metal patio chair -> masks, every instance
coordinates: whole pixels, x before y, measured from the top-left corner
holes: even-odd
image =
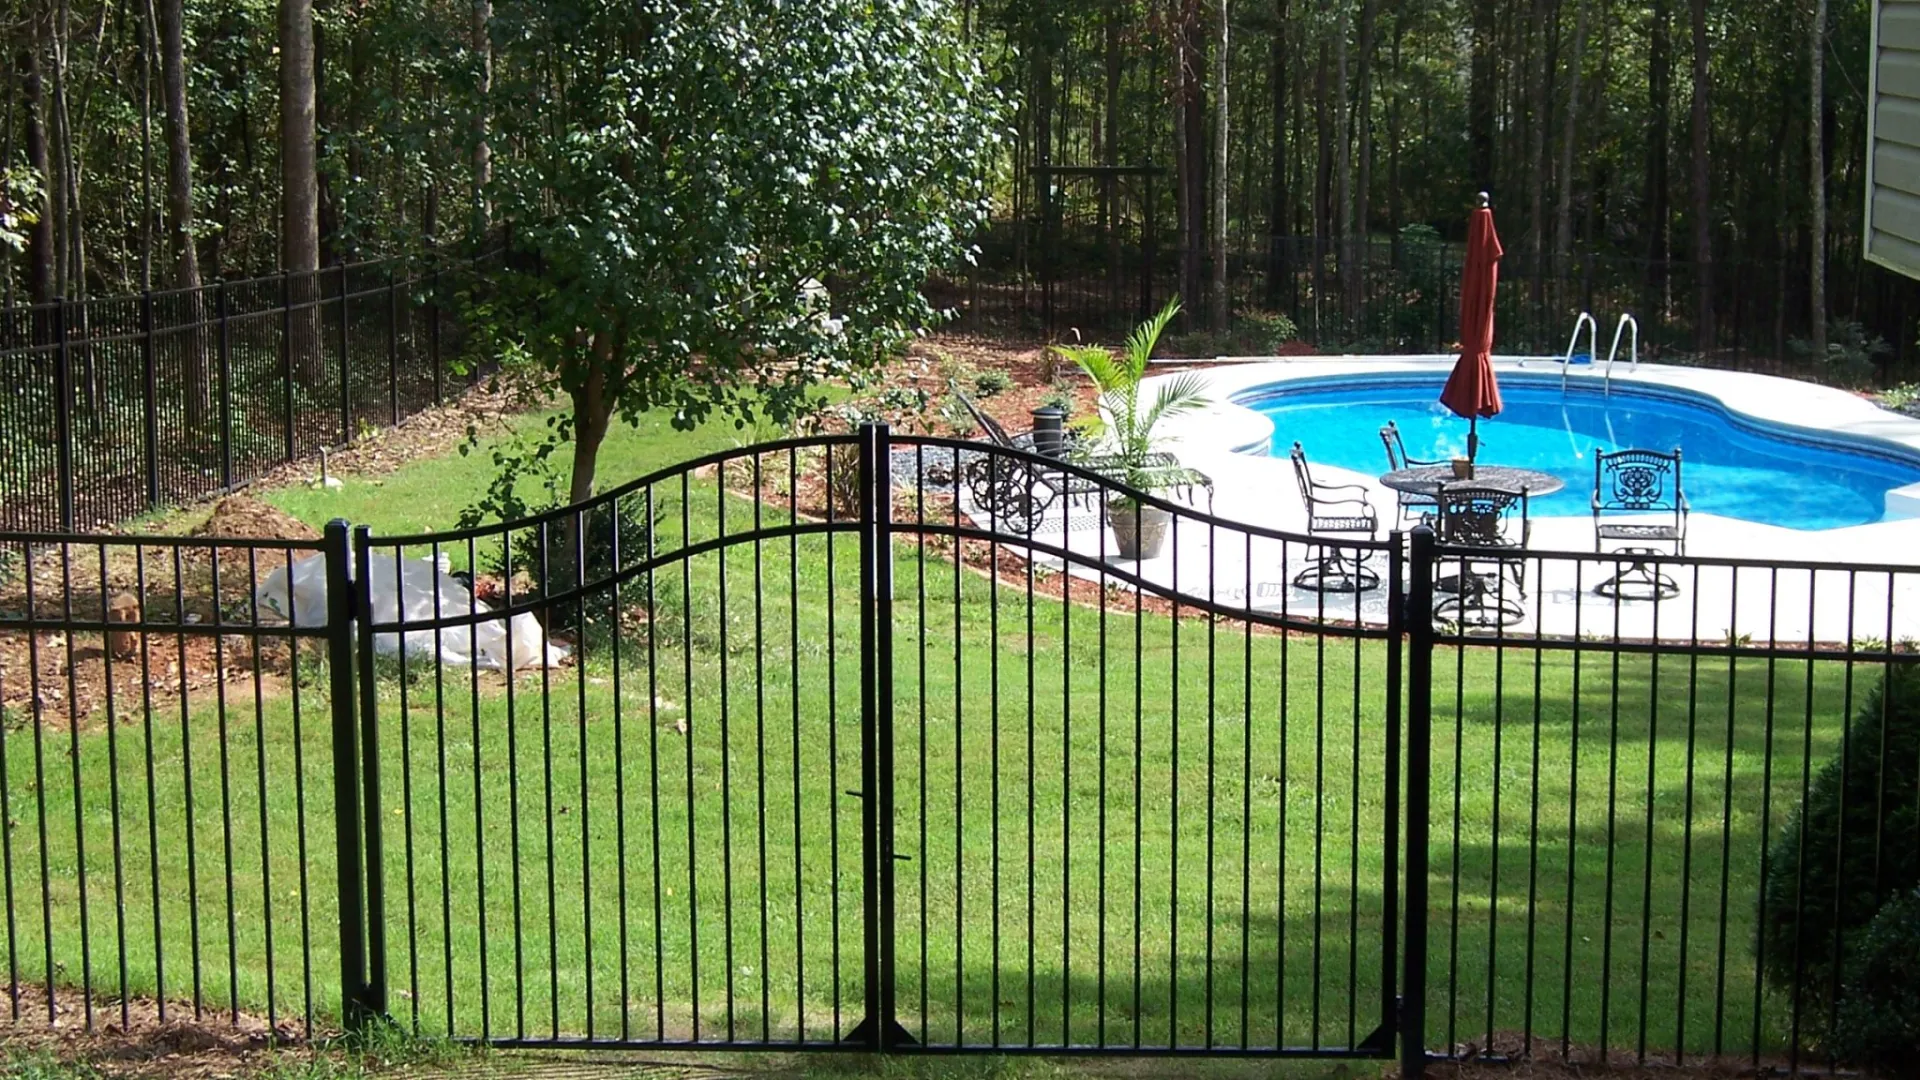
[[[1363,539],[1371,541],[1377,537],[1379,522],[1365,486],[1357,484],[1327,484],[1314,479],[1302,445],[1295,441],[1290,454],[1296,479],[1308,516],[1308,534],[1313,537]],[[1380,585],[1379,574],[1366,564],[1372,552],[1344,548],[1333,542],[1311,545],[1307,566],[1292,578],[1294,586],[1320,592],[1354,593],[1372,590]]]
[[[1595,479],[1591,505],[1594,524],[1596,551],[1623,557],[1621,569],[1594,588],[1597,594],[1615,599],[1658,601],[1678,595],[1679,584],[1645,556],[1684,555],[1689,506],[1681,482],[1682,453],[1677,447],[1669,453],[1640,449],[1595,453]],[[1616,516],[1627,514],[1655,517],[1652,521],[1619,521]]]
[[[1527,592],[1526,553],[1531,528],[1527,492],[1463,482],[1442,485],[1437,495],[1438,541],[1444,546],[1472,551],[1451,552],[1442,557],[1458,564],[1458,574],[1437,584],[1438,590],[1448,594],[1434,605],[1435,617],[1470,627],[1506,626],[1524,619]]]
[[[960,481],[966,484],[976,506],[986,511],[993,523],[1021,536],[1034,532],[1059,500],[1065,499],[1069,529],[1075,516],[1086,517],[1090,511],[1097,512],[1098,484],[1060,469],[1040,466],[1020,456],[986,453],[957,464]],[[954,382],[948,386],[992,446],[1005,450],[1035,453],[1032,431],[1011,435],[1002,424],[979,408]]]
[[[1442,465],[1446,461],[1417,459],[1412,458],[1406,453],[1401,434],[1395,421],[1389,421],[1379,432],[1388,457],[1390,472],[1412,467]],[[1398,520],[1403,527],[1410,521],[1416,524],[1431,524],[1437,508],[1436,496],[1410,492],[1398,492]]]
[[[960,475],[978,507],[982,507],[999,526],[1021,535],[1031,534],[1064,499],[1068,532],[1081,525],[1098,527],[1102,520],[1100,504],[1103,492],[1118,489],[1058,467],[1043,465],[1022,457],[988,453],[960,465]],[[995,448],[1035,454],[1032,432],[1009,434],[1003,425],[979,408],[957,385],[949,383],[951,391]],[[1082,467],[1097,474],[1103,473],[1104,458],[1082,452],[1076,433],[1069,432],[1066,450]],[[1170,493],[1182,501],[1193,503],[1195,487],[1205,491],[1207,509],[1211,512],[1213,491],[1211,479],[1195,472],[1196,483],[1176,486]],[[1163,452],[1148,456],[1149,466],[1171,468],[1180,466],[1176,456]]]

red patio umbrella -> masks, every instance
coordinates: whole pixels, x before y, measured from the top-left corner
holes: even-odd
[[[1478,450],[1477,418],[1495,416],[1503,409],[1498,386],[1490,361],[1493,339],[1494,305],[1498,274],[1498,262],[1504,253],[1496,232],[1487,194],[1482,192],[1470,219],[1461,293],[1460,355],[1439,400],[1456,414],[1469,419],[1468,458],[1474,460]]]

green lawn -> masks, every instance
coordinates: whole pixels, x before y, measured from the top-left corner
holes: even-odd
[[[896,548],[894,707],[899,1015],[923,1042],[1344,1045],[1366,1036],[1381,1016],[1386,813],[1385,650],[1376,642],[1248,634],[1240,623],[1072,608],[951,565],[907,540]],[[628,588],[654,601],[652,624],[590,639],[579,666],[514,680],[386,662],[376,683],[390,1012],[428,1035],[833,1039],[861,1019],[863,988],[861,751],[856,538],[815,536],[751,543],[673,563]],[[1666,659],[1473,648],[1436,657],[1430,1046],[1519,1032],[1629,1048],[1741,1049],[1783,1040],[1783,1004],[1757,1000],[1752,942],[1762,839],[1796,802],[1804,767],[1836,748],[1847,690],[1844,664]],[[6,730],[6,961],[25,983],[45,978],[49,928],[56,981],[116,992],[123,954],[132,990],[286,1015],[337,1014],[331,753],[324,669],[309,659],[295,693],[230,692],[223,713],[201,695],[108,731]],[[271,500],[311,522],[341,515],[387,534],[447,524],[491,466],[452,454],[340,492],[280,491]],[[755,508],[702,480],[656,492],[666,548],[751,526]],[[731,431],[674,432],[658,424],[610,440],[602,475],[612,481],[731,443]]]

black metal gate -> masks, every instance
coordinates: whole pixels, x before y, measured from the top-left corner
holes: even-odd
[[[881,898],[883,1006],[918,1047],[940,1051],[1389,1057],[1394,1052],[1398,1009],[1400,613],[1364,619],[1355,599],[1246,589],[1256,562],[1303,569],[1311,556],[1299,538],[1223,520],[1188,502],[1143,496],[1051,459],[932,437],[893,437],[876,431],[901,487],[875,499],[876,696],[887,706],[874,731],[879,774],[894,780],[878,801],[876,867]],[[1156,581],[1115,550],[1100,508],[1120,495],[1168,512],[1167,549],[1177,565],[1199,567],[1188,580]],[[1341,553],[1367,559],[1396,594],[1403,567],[1398,542],[1359,543]]]
[[[1176,562],[1205,544],[1212,582],[1157,584],[1111,554],[1098,507],[1122,490],[1049,458],[867,428],[855,434],[730,450],[626,485],[585,505],[500,527],[356,542],[361,758],[366,764],[367,1008],[429,1033],[506,1045],[672,1045],[1200,1054],[1391,1055],[1396,1037],[1400,658],[1395,625],[1230,590],[1230,566],[1306,557],[1298,539],[1230,523],[1189,505],[1125,493],[1167,510]],[[491,612],[447,611],[410,577],[439,561],[505,582]],[[406,658],[390,635],[425,636],[481,662],[471,672]],[[566,669],[542,667],[537,620],[577,651]],[[828,478],[823,520],[791,509],[811,475]],[[1399,545],[1382,542],[1356,549],[1399,583]],[[981,492],[1026,492],[1019,521]]]

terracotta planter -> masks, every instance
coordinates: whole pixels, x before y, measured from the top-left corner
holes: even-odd
[[[1124,559],[1142,561],[1157,557],[1163,548],[1172,519],[1172,513],[1160,507],[1139,505],[1128,501],[1117,501],[1106,504],[1105,513],[1108,525],[1114,533],[1118,556]]]

